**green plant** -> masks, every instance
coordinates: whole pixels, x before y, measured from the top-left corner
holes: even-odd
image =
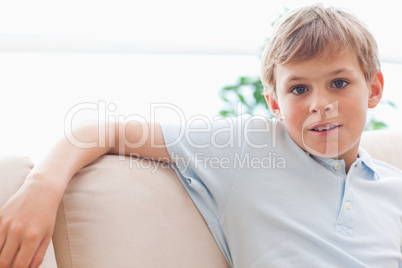
[[[270,113],[264,97],[262,93],[263,89],[262,83],[258,77],[252,77],[244,76],[239,78],[237,83],[233,85],[229,86],[223,87],[219,93],[221,98],[226,104],[227,108],[220,111],[220,115],[225,116],[236,116],[244,113],[254,115],[258,114],[258,111],[264,111],[264,110],[268,113],[267,117],[272,117],[272,114]],[[241,110],[241,113],[238,111]]]
[[[236,116],[244,113],[254,115],[262,113],[271,119],[273,116],[271,112],[270,112],[263,95],[263,87],[259,77],[243,76],[239,78],[237,83],[233,85],[223,87],[219,93],[219,95],[226,104],[227,108],[220,111],[220,115],[225,116]],[[277,21],[289,11],[289,8],[285,7],[282,12],[275,20],[271,22],[271,27],[273,27]],[[245,108],[245,111],[242,110]]]
[[[375,130],[384,129],[388,128],[388,126],[384,121],[378,120],[374,114],[369,112],[368,114],[368,118],[366,123],[365,130]],[[387,105],[395,109],[398,107],[392,101],[386,100],[382,100],[381,102],[380,100],[380,105]]]

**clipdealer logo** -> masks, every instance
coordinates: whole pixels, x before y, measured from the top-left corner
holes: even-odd
[[[246,117],[228,118],[217,116],[211,119],[203,115],[198,115],[187,117],[179,107],[168,103],[155,103],[150,105],[150,121],[138,114],[126,116],[116,114],[117,107],[114,103],[108,104],[104,101],[96,103],[81,103],[74,106],[67,113],[65,119],[65,135],[71,144],[80,148],[89,148],[111,146],[116,146],[112,133],[118,132],[125,135],[119,135],[119,156],[121,160],[125,158],[127,148],[134,149],[139,148],[147,142],[153,148],[168,148],[176,145],[181,142],[194,149],[195,154],[193,158],[187,158],[177,155],[171,155],[173,161],[187,170],[191,164],[206,168],[219,168],[223,169],[232,168],[286,168],[286,162],[284,158],[278,155],[272,149],[277,146],[276,135],[277,122],[269,121],[263,116]],[[95,113],[96,117],[95,123],[98,127],[96,140],[80,140],[74,133],[75,118],[87,111]],[[165,139],[165,144],[156,144],[155,139],[153,122],[158,122],[157,115],[167,113],[173,114],[177,126],[173,139]],[[148,131],[143,129],[139,139],[134,142],[125,137],[127,125],[135,122],[150,122]],[[167,162],[167,159],[141,159],[137,153],[130,153],[130,165],[141,167],[151,165],[148,160],[156,161],[151,168],[165,167],[161,162]],[[266,155],[256,157],[247,153],[243,154],[235,150],[243,146],[255,149],[262,149]],[[209,148],[217,149],[232,148],[230,157],[226,156],[220,157],[207,154]],[[252,138],[263,134],[268,133],[269,140]]]

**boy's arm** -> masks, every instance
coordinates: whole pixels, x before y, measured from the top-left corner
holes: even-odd
[[[86,124],[79,127],[69,135],[67,135],[59,142],[42,162],[35,166],[27,180],[34,179],[38,177],[42,179],[46,179],[57,188],[60,195],[62,195],[68,183],[75,173],[99,157],[106,154],[125,155],[133,155],[171,163],[173,162],[166,148],[161,128],[159,123],[137,122],[133,122],[127,123],[123,122],[117,123],[109,123],[109,128],[103,129],[99,129],[102,124],[94,123]],[[51,174],[57,176],[57,180],[50,178],[44,178]]]
[[[105,154],[123,154],[127,155],[134,154],[138,156],[168,162],[173,162],[166,149],[160,125],[147,123],[133,122],[129,123],[110,123],[108,128],[100,133],[98,123],[90,124],[77,128],[72,135],[67,136],[60,140],[43,161],[34,167],[19,190],[0,210],[0,268],[13,266],[18,267],[38,267],[42,261],[53,232],[58,206],[68,183],[76,172],[99,157]]]

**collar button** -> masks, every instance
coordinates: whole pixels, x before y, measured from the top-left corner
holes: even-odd
[[[338,161],[334,166],[333,168],[337,171],[339,171],[341,168],[342,167],[340,163]]]

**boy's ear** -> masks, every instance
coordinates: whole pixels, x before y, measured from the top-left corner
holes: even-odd
[[[379,103],[381,99],[383,94],[384,80],[383,75],[381,71],[377,71],[373,77],[370,83],[369,94],[368,104],[368,108],[374,108]]]
[[[268,94],[264,94],[264,96],[266,100],[268,106],[272,114],[276,117],[280,117],[281,113],[280,114],[280,109],[277,101],[273,93],[272,92]]]

